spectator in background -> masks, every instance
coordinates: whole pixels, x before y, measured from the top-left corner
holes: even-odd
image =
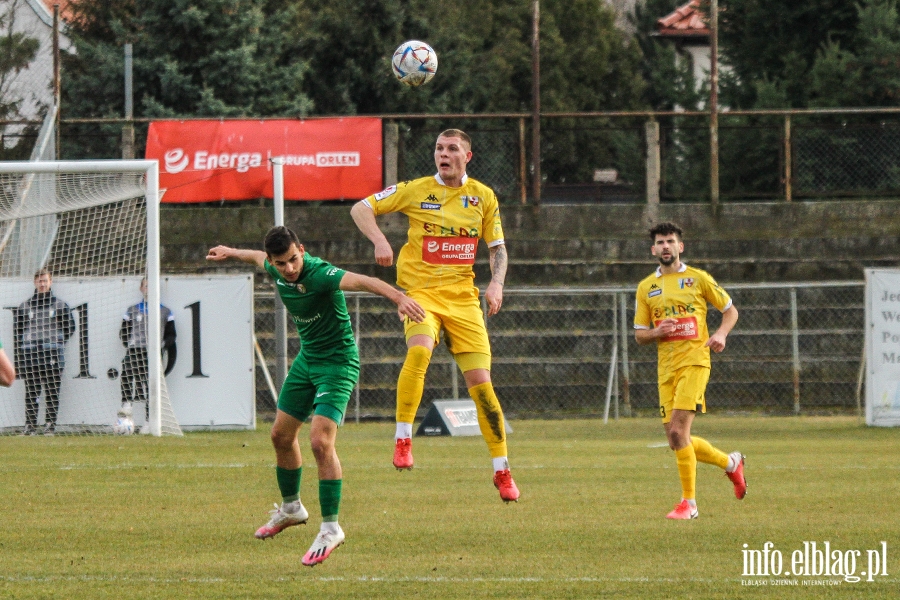
[[[25,382],[26,435],[37,434],[38,398],[43,391],[45,404],[45,423],[43,431],[44,435],[54,435],[58,413],[62,372],[65,366],[65,345],[75,331],[75,322],[68,305],[54,296],[52,290],[52,275],[48,269],[43,268],[34,273],[35,294],[16,308],[14,312],[15,325],[14,329],[16,346],[21,351],[16,353],[18,374]]]
[[[119,334],[121,340],[127,351],[122,363],[121,378],[121,391],[122,407],[130,417],[132,402],[145,402],[145,423],[140,433],[150,433],[149,423],[148,376],[149,367],[147,350],[148,333],[147,277],[141,279],[140,288],[143,299],[140,303],[130,306],[123,317]],[[177,355],[175,322],[173,312],[160,303],[161,344],[166,360],[165,375],[169,374],[174,367]]]

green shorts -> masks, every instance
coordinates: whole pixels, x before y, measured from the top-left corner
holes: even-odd
[[[310,362],[301,353],[295,359],[285,380],[278,398],[277,409],[301,421],[305,421],[311,414],[322,415],[341,425],[351,395],[359,378],[359,358],[349,357],[342,363],[330,362]]]

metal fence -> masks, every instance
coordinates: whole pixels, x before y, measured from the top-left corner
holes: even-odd
[[[786,111],[747,111],[721,114],[718,136],[718,194],[722,200],[785,200],[866,197],[900,194],[900,119],[895,112],[835,112]],[[620,113],[616,114],[544,115],[541,120],[540,159],[543,202],[647,202],[649,173],[655,170],[649,149],[658,147],[659,175],[657,185],[661,202],[704,202],[710,200],[710,132],[706,113]],[[472,134],[475,156],[470,164],[470,174],[495,188],[502,202],[525,202],[531,195],[531,145],[524,119],[454,119],[452,123]],[[415,121],[402,122],[400,179],[413,179],[433,171],[432,145],[441,127],[420,128]],[[647,124],[658,125],[658,138],[648,138]]]
[[[658,412],[656,345],[638,346],[633,337],[634,288],[579,288],[505,289],[503,311],[487,320],[493,353],[492,378],[502,404],[511,418],[655,416]],[[737,326],[729,336],[726,351],[712,356],[712,375],[706,392],[709,411],[801,414],[856,411],[858,407],[864,334],[863,282],[820,283],[725,285],[741,315]],[[347,300],[360,348],[362,366],[360,381],[347,414],[347,419],[394,418],[396,380],[406,352],[402,331],[392,304],[380,297],[350,293]],[[442,344],[435,351],[428,373],[420,415],[436,400],[467,396],[464,380]],[[273,361],[271,293],[259,293],[257,300],[257,335],[264,354]],[[263,413],[274,410],[273,400],[259,371],[258,409]],[[712,308],[708,320],[711,332],[718,326],[720,314]],[[300,349],[293,331],[288,354],[292,356]]]
[[[542,202],[647,202],[657,189],[662,202],[706,202],[712,199],[709,116],[706,112],[543,113],[537,164],[532,155],[530,116],[523,113],[467,115],[383,115],[383,120],[399,125],[398,176],[402,181],[433,173],[433,143],[439,131],[451,126],[466,130],[473,138],[475,155],[469,166],[469,174],[493,187],[503,203],[527,203],[534,199],[533,166],[540,165]],[[732,111],[719,114],[717,178],[721,201],[822,199],[897,196],[900,188],[900,108],[810,110]],[[149,119],[62,119],[59,128],[61,159],[122,158],[123,128],[133,127],[138,156],[145,144]],[[0,134],[21,136],[23,153],[40,123],[0,124]]]

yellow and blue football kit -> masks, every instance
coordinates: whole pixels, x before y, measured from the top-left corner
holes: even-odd
[[[397,256],[397,284],[426,311],[426,316],[422,324],[406,319],[404,328],[407,341],[415,335],[429,335],[437,345],[442,338],[462,371],[491,368],[491,351],[473,268],[481,238],[491,248],[504,244],[498,199],[491,188],[465,175],[459,188],[448,187],[437,174],[393,185],[362,200],[377,216],[398,211],[408,217],[407,241]],[[413,347],[409,350],[398,380],[397,401],[397,422],[412,423],[421,400],[425,374],[432,354],[426,349]],[[507,456],[502,410],[490,383],[474,386],[469,391],[476,403],[481,429],[493,457]]]
[[[397,283],[426,310],[426,320],[419,324],[407,319],[405,327],[406,340],[417,334],[429,335],[438,343],[442,330],[448,349],[464,371],[473,368],[490,369],[490,347],[473,271],[479,240],[483,238],[489,248],[504,244],[498,199],[488,186],[465,176],[460,188],[448,187],[435,175],[401,183],[368,197],[363,201],[377,216],[393,212],[402,212],[409,220],[408,239],[397,257]]]
[[[665,319],[675,319],[677,323],[674,332],[658,341],[658,380],[660,400],[660,414],[664,423],[669,423],[672,409],[705,411],[705,390],[709,379],[710,351],[706,344],[709,337],[706,320],[708,303],[723,312],[733,304],[730,296],[720,287],[709,273],[683,264],[677,273],[663,274],[660,269],[640,282],[637,288],[634,329],[652,329]]]
[[[706,320],[708,303],[723,312],[732,306],[732,299],[716,282],[710,274],[683,264],[676,273],[663,274],[660,268],[639,283],[637,290],[634,329],[653,329],[666,319],[674,319],[677,325],[674,332],[658,340],[658,379],[660,415],[664,424],[671,422],[673,409],[706,412],[705,393],[710,373],[710,349],[706,344],[709,338]],[[726,468],[728,456],[701,437],[691,435],[688,444],[682,448],[674,448],[682,489],[682,500],[695,500],[696,466],[698,461]]]

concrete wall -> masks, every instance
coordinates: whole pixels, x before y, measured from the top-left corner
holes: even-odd
[[[685,231],[685,262],[709,270],[720,282],[769,281],[861,280],[864,266],[900,266],[900,202],[895,200],[853,201],[726,203],[715,216],[705,204],[662,204],[654,216],[641,204],[547,205],[541,207],[503,206],[502,212],[511,265],[506,283],[517,286],[634,284],[654,268],[647,231],[652,222],[670,220],[679,223]],[[219,243],[257,249],[272,221],[272,207],[246,204],[235,206],[162,206],[162,254],[164,270],[172,273],[244,268],[236,265],[210,267],[203,259],[208,248]],[[356,229],[349,214],[350,204],[292,203],[286,207],[286,223],[298,233],[307,250],[344,268],[394,281],[394,270],[374,266],[371,244]],[[397,214],[378,219],[396,253],[406,238],[406,219]],[[476,267],[478,284],[487,282],[487,251],[482,245]]]

